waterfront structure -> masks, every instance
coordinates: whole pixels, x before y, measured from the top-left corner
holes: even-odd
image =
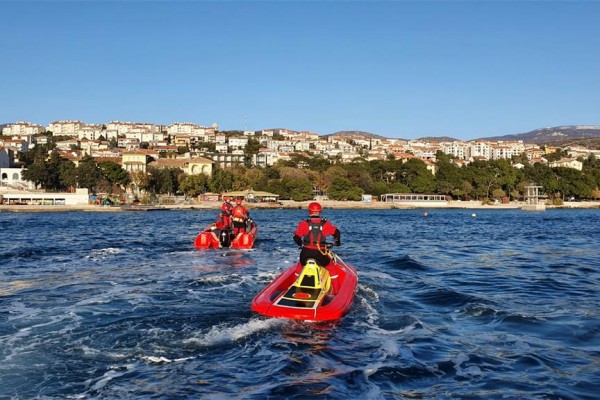
[[[543,186],[533,185],[529,185],[525,187],[525,194],[526,204],[522,205],[522,210],[527,211],[545,211],[545,204],[539,200],[543,198],[540,192]]]
[[[380,194],[380,202],[389,202],[393,203],[395,208],[420,207],[448,207],[448,200],[445,195],[427,194],[396,193],[395,193]]]
[[[9,205],[39,205],[74,206],[89,205],[89,196],[88,189],[82,188],[78,188],[75,193],[52,193],[29,191],[15,191],[4,193],[2,193],[2,203]]]

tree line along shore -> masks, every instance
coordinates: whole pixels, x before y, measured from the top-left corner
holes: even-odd
[[[74,211],[107,212],[148,211],[173,210],[212,210],[219,212],[222,202],[208,201],[194,204],[142,205],[137,206],[129,205],[118,206],[84,205],[0,205],[0,212],[61,212]],[[355,210],[383,210],[402,209],[406,210],[415,209],[425,210],[434,209],[466,209],[501,210],[520,209],[525,203],[516,201],[505,204],[484,204],[480,201],[448,201],[447,206],[436,206],[414,205],[380,202],[346,201],[325,200],[320,202],[324,209]],[[300,209],[306,209],[310,201],[284,201],[277,203],[251,203],[245,204],[249,210],[258,209],[281,209],[285,210]],[[564,209],[600,209],[600,201],[566,202],[561,205],[547,205],[547,208]]]

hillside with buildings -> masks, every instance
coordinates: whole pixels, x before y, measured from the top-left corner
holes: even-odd
[[[575,144],[566,146],[532,143],[522,140],[498,140],[484,139],[465,141],[448,138],[429,137],[411,140],[388,138],[366,132],[344,131],[322,136],[314,132],[283,129],[268,129],[257,131],[218,131],[218,125],[204,126],[186,122],[167,125],[113,121],[101,124],[87,124],[81,121],[55,121],[46,126],[25,122],[7,124],[0,138],[0,189],[23,191],[43,188],[55,191],[88,188],[90,192],[127,193],[132,202],[140,195],[184,193],[191,197],[241,188],[266,191],[286,199],[301,201],[324,195],[334,199],[360,199],[362,194],[377,197],[387,193],[432,193],[453,198],[502,199],[506,197],[522,198],[525,184],[536,182],[552,191],[553,200],[566,196],[587,199],[600,198],[600,173],[600,151]],[[583,132],[590,135],[591,129],[564,129],[563,138]]]
[[[3,128],[0,144],[7,152],[12,152],[11,165],[18,162],[18,153],[27,151],[35,146],[50,143],[63,157],[75,161],[87,155],[101,159],[117,160],[127,170],[142,169],[161,158],[197,159],[202,158],[224,169],[237,164],[263,167],[287,160],[295,153],[322,157],[344,163],[358,159],[369,160],[403,159],[418,158],[429,164],[435,162],[437,152],[443,152],[461,162],[480,160],[508,159],[523,155],[530,161],[535,161],[554,148],[545,145],[551,143],[559,143],[558,139],[588,140],[592,137],[600,138],[600,127],[585,126],[546,128],[519,135],[514,135],[468,141],[462,141],[446,137],[430,137],[412,140],[388,138],[371,133],[359,131],[342,131],[327,135],[320,135],[314,132],[273,129],[257,131],[238,131],[220,132],[216,124],[205,126],[189,123],[175,123],[168,125],[113,121],[102,124],[87,124],[81,121],[55,121],[46,126],[25,122],[8,124]],[[572,144],[567,149],[572,158],[596,153],[580,145]]]
[[[217,125],[205,126],[187,122],[164,125],[149,123],[112,121],[101,124],[90,124],[80,121],[55,121],[46,126],[25,122],[8,124],[3,128],[0,140],[0,186],[19,189],[32,188],[34,184],[23,179],[22,174],[34,165],[32,155],[25,159],[19,158],[37,148],[44,149],[44,159],[39,161],[51,165],[65,160],[72,163],[75,168],[92,160],[99,165],[109,163],[140,181],[134,184],[138,187],[148,179],[148,171],[181,171],[188,176],[214,177],[215,172],[238,168],[286,166],[293,168],[277,172],[290,175],[303,168],[312,168],[310,160],[322,160],[325,165],[354,165],[358,163],[376,165],[392,161],[396,166],[377,179],[383,179],[388,190],[417,190],[409,186],[410,171],[398,171],[401,165],[422,167],[431,176],[437,174],[441,160],[457,167],[462,167],[483,162],[502,162],[515,168],[537,164],[552,168],[564,168],[582,171],[584,161],[592,156],[600,158],[600,151],[571,142],[568,146],[556,146],[557,141],[548,141],[549,137],[578,140],[592,140],[594,134],[600,135],[600,130],[595,127],[563,127],[534,131],[522,136],[517,135],[466,141],[445,137],[430,137],[411,140],[388,138],[371,133],[358,131],[344,131],[322,136],[314,132],[283,129],[268,129],[257,131],[219,131]],[[320,179],[318,175],[299,175],[314,183]],[[273,190],[294,191],[292,183],[286,188],[275,185]],[[355,173],[353,178],[360,180],[361,173]],[[378,174],[365,169],[362,174]],[[206,185],[197,179],[193,185]],[[540,139],[542,144],[525,140]],[[403,182],[403,186],[393,186],[394,182]],[[422,186],[430,191],[436,187]],[[494,183],[488,182],[488,192]],[[455,188],[453,193],[465,192]],[[367,179],[364,190],[367,194]],[[310,185],[306,190],[311,193]]]

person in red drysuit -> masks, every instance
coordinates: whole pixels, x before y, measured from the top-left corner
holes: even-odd
[[[326,239],[329,236],[333,236],[335,246],[341,245],[341,234],[338,228],[321,216],[322,206],[317,202],[311,202],[308,207],[309,218],[300,222],[294,233],[293,238],[294,242],[302,248],[300,254],[300,262],[303,266],[308,259],[314,259],[318,265],[328,268],[331,278],[332,286],[336,294],[339,288],[338,276],[327,250]]]
[[[224,202],[221,207],[221,214],[218,216],[222,219],[223,223],[223,229],[232,229],[232,216],[233,206],[231,203],[231,197],[229,196],[223,196]]]
[[[236,235],[240,232],[246,232],[247,221],[250,219],[248,210],[242,205],[243,199],[239,197],[235,201],[236,205],[234,206],[232,211],[233,229],[234,235]]]

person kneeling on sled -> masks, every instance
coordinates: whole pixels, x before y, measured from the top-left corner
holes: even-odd
[[[233,231],[235,236],[240,232],[245,232],[247,227],[247,223],[250,218],[248,210],[242,205],[243,199],[238,197],[235,201],[236,205],[232,208],[233,226]]]
[[[318,265],[328,268],[331,278],[332,285],[334,293],[338,293],[339,285],[337,272],[331,262],[332,261],[326,246],[326,240],[327,236],[333,236],[335,246],[341,245],[341,234],[338,228],[321,216],[322,206],[317,202],[313,202],[308,205],[309,218],[300,222],[293,236],[294,242],[301,247],[300,258],[301,265],[304,265],[308,259],[314,259]]]

